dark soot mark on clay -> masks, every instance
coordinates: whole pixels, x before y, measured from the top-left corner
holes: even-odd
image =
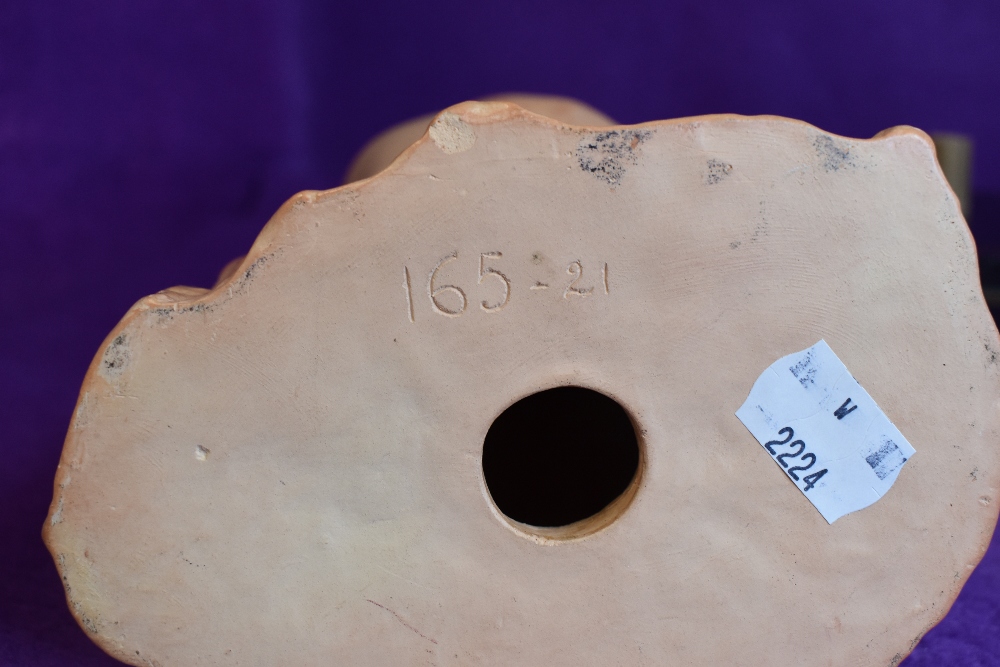
[[[208,312],[212,312],[214,309],[214,305],[210,304],[207,305],[200,303],[189,306],[182,306],[175,309],[173,308],[158,308],[153,310],[154,314],[166,317],[171,317],[176,314],[182,314]]]
[[[257,270],[273,257],[273,253],[270,255],[262,256],[253,262],[244,272],[238,284],[238,289],[242,289],[247,283],[251,283]]]
[[[987,365],[997,364],[997,351],[993,349],[989,343],[984,343],[984,348],[986,352],[989,356],[987,363]]]
[[[102,363],[105,373],[110,376],[115,377],[120,376],[129,360],[130,354],[126,336],[124,333],[117,336],[108,347],[103,357]]]
[[[177,314],[202,313],[213,312],[220,303],[197,303],[195,304],[171,307],[161,307],[152,309],[152,313],[163,319],[170,319]],[[236,296],[245,293],[246,289],[253,281],[260,268],[275,256],[273,252],[256,260],[248,267],[230,289],[231,296]]]
[[[640,144],[651,136],[651,132],[647,130],[613,130],[599,133],[581,141],[575,152],[581,169],[592,174],[597,178],[611,185],[619,185],[626,172],[628,165],[635,165],[638,161],[636,149]]]
[[[67,599],[78,617],[81,625],[91,634],[98,634],[98,628],[96,623],[87,615],[79,601],[74,598],[73,589],[68,580],[68,576],[64,574],[66,570],[65,563],[65,554],[59,554],[58,558],[62,580],[66,594]]]
[[[850,146],[844,142],[838,141],[829,136],[819,136],[814,139],[813,144],[822,163],[824,169],[828,172],[837,171],[843,168],[854,167],[856,166],[850,153]]]
[[[707,171],[706,180],[707,184],[712,185],[720,182],[730,174],[733,168],[731,164],[725,163],[719,160],[713,158],[708,160],[707,165]]]

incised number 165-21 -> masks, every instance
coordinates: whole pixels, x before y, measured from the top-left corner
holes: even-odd
[[[440,259],[428,274],[426,292],[433,312],[446,317],[455,318],[464,314],[468,308],[469,300],[465,290],[455,284],[443,284],[438,281],[438,272],[447,264],[460,258],[457,250]],[[512,284],[508,276],[494,265],[504,257],[500,251],[479,253],[477,285],[488,285],[488,298],[480,301],[479,308],[486,313],[497,313],[508,305],[511,298]],[[562,295],[564,299],[588,297],[597,292],[597,286],[582,287],[578,284],[583,279],[584,269],[581,260],[574,260],[567,265],[566,272],[571,279],[563,286]],[[404,266],[403,286],[406,298],[407,315],[411,323],[415,321],[415,306],[411,275],[408,267]],[[601,286],[605,295],[609,294],[608,263],[603,263],[601,270]],[[535,280],[528,289],[534,292],[550,289],[550,284]],[[441,299],[445,294],[452,294],[450,298]]]

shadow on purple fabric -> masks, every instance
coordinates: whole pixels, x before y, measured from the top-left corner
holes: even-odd
[[[986,266],[1000,266],[1000,197],[999,50],[1000,3],[984,0],[957,3],[848,0],[835,7],[785,1],[769,3],[638,2],[625,9],[611,3],[474,3],[451,0],[435,4],[253,0],[238,3],[152,2],[58,7],[26,0],[8,0],[0,13],[0,271],[0,424],[0,665],[119,665],[91,644],[69,615],[58,578],[39,535],[64,434],[86,367],[99,344],[134,300],[173,284],[209,286],[224,263],[246,251],[269,215],[295,191],[336,186],[353,154],[369,137],[395,122],[485,94],[514,90],[575,96],[625,123],[717,112],[788,115],[847,136],[866,137],[897,124],[968,133],[976,142],[975,186],[979,194],[973,225]],[[1000,665],[1000,548],[997,538],[948,615],[903,663],[906,667]]]

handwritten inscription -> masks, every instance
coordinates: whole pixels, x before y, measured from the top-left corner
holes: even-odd
[[[488,267],[484,268],[484,263],[487,258],[502,258],[502,253],[498,252],[480,253],[479,266],[479,284],[482,284],[485,278],[489,276],[494,276],[502,283],[504,288],[502,300],[494,305],[489,305],[485,300],[481,302],[481,308],[487,312],[497,311],[505,307],[509,303],[511,285],[510,280],[501,272],[493,268]]]
[[[475,288],[480,310],[486,313],[498,313],[509,305],[515,287],[503,268],[503,253],[499,251],[479,252]],[[429,271],[426,284],[426,294],[432,312],[445,317],[458,318],[470,309],[470,298],[465,289],[457,284],[445,283],[439,275],[446,266],[453,262],[461,263],[458,251],[453,251],[440,259]],[[555,285],[537,280],[528,283],[528,291],[535,292],[547,290],[551,287],[561,288],[561,297],[566,300],[587,298],[599,293],[610,295],[609,269],[607,263],[601,263],[599,283],[588,285],[583,262],[575,258],[566,265],[565,273],[568,277],[564,283]],[[405,294],[406,314],[410,322],[415,322],[417,310],[414,294],[414,287],[409,266],[404,266],[402,286]]]

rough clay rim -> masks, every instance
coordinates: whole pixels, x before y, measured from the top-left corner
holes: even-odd
[[[614,400],[624,411],[628,417],[634,433],[638,450],[638,460],[636,470],[626,488],[615,498],[595,514],[572,523],[555,527],[536,526],[518,521],[506,515],[496,504],[486,482],[484,469],[480,462],[479,477],[481,493],[492,514],[503,526],[519,536],[540,545],[555,546],[590,538],[608,529],[625,514],[643,487],[647,457],[647,443],[644,433],[633,410],[618,396],[604,388],[599,388],[578,380],[548,383],[518,395],[488,420],[490,425],[507,409],[525,398],[551,389],[563,387],[577,387],[590,390]],[[480,440],[485,441],[486,431],[480,434]]]

